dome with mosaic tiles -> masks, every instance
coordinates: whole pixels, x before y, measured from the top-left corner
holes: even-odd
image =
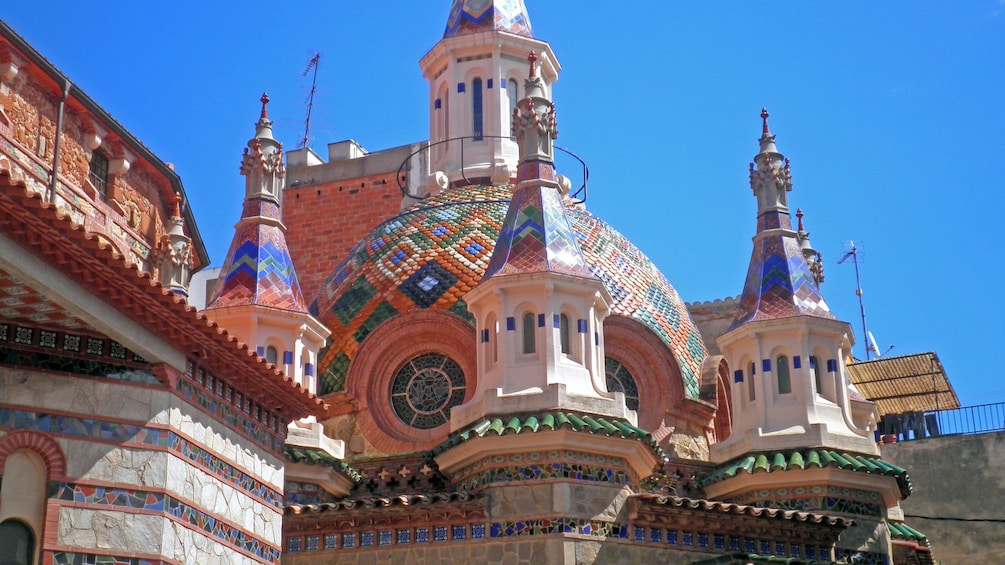
[[[418,204],[376,227],[350,251],[347,257],[326,280],[310,306],[310,312],[332,330],[331,342],[319,360],[319,394],[326,395],[343,390],[350,365],[367,336],[383,323],[400,313],[425,309],[450,311],[474,326],[474,319],[467,311],[464,295],[478,284],[488,264],[511,198],[510,187],[473,186],[452,189]],[[653,263],[623,235],[592,214],[569,207],[567,211],[590,271],[602,281],[612,297],[611,315],[628,317],[644,324],[666,345],[679,366],[685,397],[698,399],[700,367],[707,353],[699,333],[679,295]]]

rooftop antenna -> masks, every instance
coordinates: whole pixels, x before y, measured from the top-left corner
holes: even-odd
[[[317,79],[317,75],[320,59],[320,53],[315,51],[314,55],[310,58],[302,74],[305,78],[313,69],[312,85],[307,100],[307,109],[305,123],[305,133],[299,146],[301,148],[307,148],[309,144],[310,138],[309,134],[310,130],[311,115],[312,111],[314,98],[316,91]]]
[[[859,249],[854,241],[849,241],[850,250],[846,252],[837,264],[842,264],[851,257],[855,268],[856,284],[856,294],[858,297],[862,322],[863,336],[863,340],[865,344],[866,360],[870,360],[871,354],[874,350],[874,346],[870,341],[870,334],[867,329],[866,317],[863,300],[863,292],[861,288],[859,266],[858,261]],[[875,351],[878,357],[879,352]]]

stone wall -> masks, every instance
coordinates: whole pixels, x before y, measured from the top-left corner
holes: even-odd
[[[1005,563],[1005,513],[1002,509],[1005,493],[1005,431],[978,435],[946,436],[882,445],[882,459],[907,469],[913,482],[915,492],[902,503],[906,523],[929,537],[935,559],[944,563],[993,564]]]
[[[56,563],[73,555],[138,556],[155,560],[168,559],[183,563],[278,563],[281,545],[283,474],[280,460],[198,409],[185,402],[145,371],[134,371],[109,378],[87,378],[0,367],[0,436],[0,446],[8,434],[25,431],[54,438],[65,459],[65,471],[50,477],[45,531],[39,533],[44,549],[57,548]]]

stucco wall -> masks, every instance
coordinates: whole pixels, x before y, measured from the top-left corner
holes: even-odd
[[[914,493],[902,503],[907,524],[929,536],[935,558],[947,564],[964,563],[977,565],[1005,563],[1005,511],[1002,504],[1005,499],[1005,431],[971,436],[948,436],[882,445],[883,459],[907,469],[913,481]]]

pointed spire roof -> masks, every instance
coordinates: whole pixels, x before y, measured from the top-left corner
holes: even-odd
[[[443,37],[445,38],[487,31],[501,31],[528,37],[532,37],[530,20],[523,0],[453,0]]]
[[[554,167],[552,141],[558,135],[554,104],[543,95],[542,80],[536,72],[537,55],[532,52],[529,57],[530,69],[525,85],[526,96],[518,102],[512,122],[520,150],[517,183],[513,188],[514,193],[495,248],[482,282],[498,276],[540,272],[551,272],[593,278],[587,267],[581,250],[564,208],[560,183]]]
[[[799,233],[793,230],[787,202],[787,193],[792,188],[789,162],[778,151],[767,121],[769,115],[766,109],[761,109],[762,135],[759,141],[759,152],[750,165],[750,184],[758,203],[757,231],[754,238],[754,246],[741,299],[742,316],[732,327],[751,321],[757,321],[805,315],[834,319],[820,291],[818,283],[806,258]]]
[[[272,122],[268,119],[267,104],[270,98],[263,93],[261,117],[256,124],[256,135],[247,143],[240,171],[246,178],[246,194],[241,218],[235,228],[235,235],[224,265],[215,295],[207,309],[246,305],[257,305],[304,313],[308,313],[285,238],[285,228],[280,220],[280,209],[278,197],[285,175],[282,146],[272,136]]]

